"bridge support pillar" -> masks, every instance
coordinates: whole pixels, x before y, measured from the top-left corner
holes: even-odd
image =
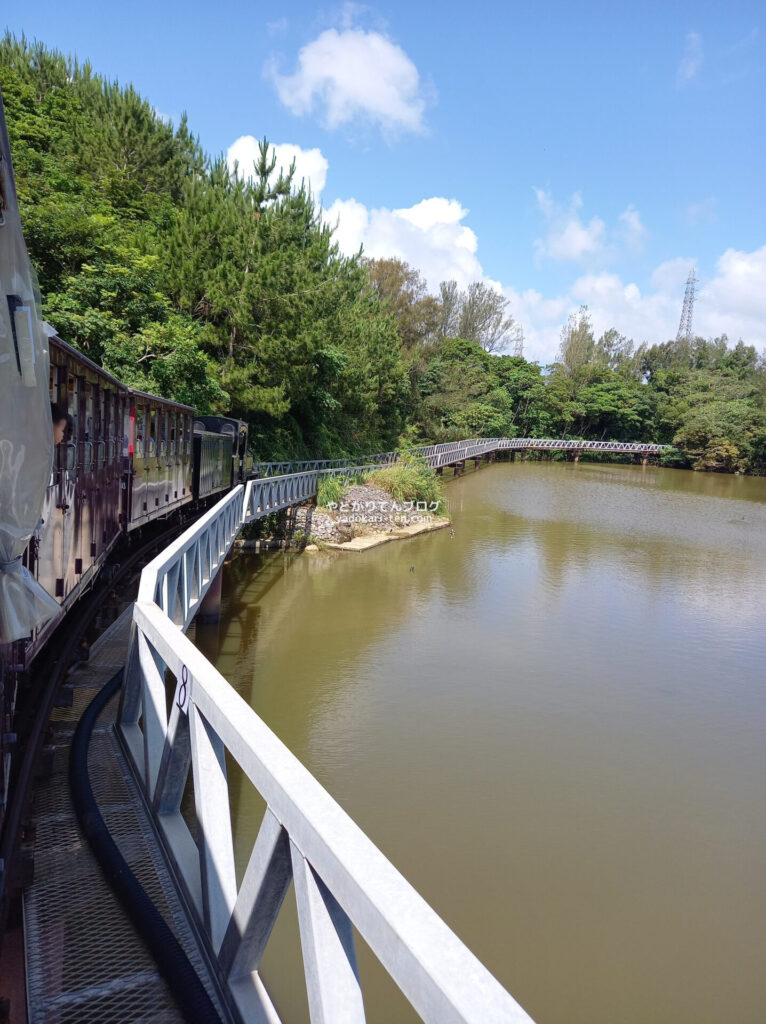
[[[512,450],[509,454],[509,461],[513,463],[515,463],[516,459],[516,452]]]
[[[527,461],[527,452],[523,450],[520,454],[520,459],[523,464]]]
[[[208,625],[218,623],[221,617],[222,574],[222,570],[220,567],[201,603],[196,618],[199,624]]]
[[[442,476],[443,474],[443,466],[440,466],[436,467],[435,472],[437,476]]]
[[[465,462],[463,461],[454,464],[454,476],[459,477],[464,474],[465,468]]]
[[[574,455],[574,460],[573,460],[575,464],[579,463],[581,452],[577,451],[576,451]]]
[[[648,462],[648,456],[644,455],[641,460],[642,467],[646,467]]]

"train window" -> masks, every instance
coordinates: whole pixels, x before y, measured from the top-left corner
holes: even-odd
[[[157,410],[149,408],[148,413],[148,457],[152,458],[156,456],[157,450]]]
[[[192,417],[186,417],[186,454],[190,456],[192,449]]]
[[[107,461],[111,462],[116,456],[115,428],[117,396],[113,390],[109,389],[104,392],[104,400],[105,422],[104,426],[105,446],[105,456]]]
[[[97,466],[101,466],[105,463],[106,457],[106,445],[105,441],[107,416],[106,405],[107,396],[104,388],[100,385],[94,385],[95,399],[95,409],[94,436],[96,459]]]
[[[64,442],[56,446],[55,461],[56,469],[73,471],[76,467],[76,445],[71,442]]]
[[[84,468],[89,470],[93,468],[94,458],[94,401],[93,386],[86,380],[82,380],[81,385],[81,393],[84,398],[84,421],[81,429],[82,447],[82,464]]]
[[[145,454],[145,439],[146,425],[145,406],[135,406],[135,434],[134,453],[136,457],[143,458]]]
[[[221,434],[226,436],[231,439],[232,452],[236,452],[236,429],[233,423],[226,421],[221,424],[220,431]]]
[[[72,426],[67,432],[65,440],[69,442],[77,443],[79,436],[79,421],[80,417],[79,400],[79,379],[72,374],[68,374],[66,386],[66,404],[68,412],[72,417]]]
[[[91,441],[94,439],[94,398],[93,387],[88,381],[84,381],[83,385],[85,400],[85,421],[84,440]]]
[[[176,411],[172,410],[169,414],[169,455],[174,456],[176,452],[176,441],[177,421],[178,417]]]

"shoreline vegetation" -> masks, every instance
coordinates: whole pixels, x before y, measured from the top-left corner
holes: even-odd
[[[7,35],[0,42],[0,75],[24,232],[41,288],[44,316],[63,338],[129,385],[195,406],[199,410],[247,419],[255,458],[265,460],[355,457],[370,452],[480,436],[564,437],[569,439],[650,441],[674,446],[661,458],[664,466],[708,471],[766,475],[766,361],[745,338],[626,338],[617,326],[597,335],[585,306],[563,323],[558,357],[547,366],[505,353],[516,327],[508,300],[483,281],[464,287],[447,280],[431,293],[417,270],[398,260],[343,256],[314,196],[295,180],[294,169],[279,171],[273,149],[264,138],[254,166],[240,169],[206,153],[184,117],[172,125],[133,89],[41,45]]]
[[[365,550],[394,539],[403,539],[449,526],[451,522],[448,512],[443,480],[431,469],[426,461],[409,453],[403,453],[398,463],[359,476],[348,482],[334,475],[321,478],[316,505],[308,503],[295,509],[291,515],[278,514],[259,521],[246,529],[243,547],[249,549],[288,546],[310,551],[329,549],[355,551]]]
[[[316,550],[326,547],[354,551],[365,550],[394,539],[402,539],[449,526],[450,522],[442,479],[431,469],[426,461],[404,452],[398,462],[367,474],[345,486],[337,477],[326,477],[321,481],[316,506],[307,525],[307,549]]]

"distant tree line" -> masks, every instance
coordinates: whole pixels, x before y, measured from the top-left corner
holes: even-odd
[[[51,50],[7,35],[0,43],[0,75],[26,238],[40,280],[44,314],[64,338],[128,383],[212,411],[227,412],[249,420],[258,456],[275,458],[358,454],[417,441],[442,441],[462,436],[551,435],[589,439],[654,440],[675,445],[666,462],[701,469],[766,473],[766,365],[753,347],[721,338],[636,345],[613,329],[596,338],[584,307],[563,326],[558,360],[547,368],[505,353],[515,326],[507,298],[488,285],[443,282],[434,296],[416,270],[399,261],[343,257],[309,190],[295,185],[293,171],[278,173],[273,150],[264,139],[255,165],[232,174],[223,157],[208,158],[183,118],[174,128],[130,87],[121,87]]]

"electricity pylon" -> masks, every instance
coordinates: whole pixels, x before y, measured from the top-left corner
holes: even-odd
[[[520,323],[516,323],[513,328],[511,333],[512,341],[512,352],[515,357],[523,357],[524,339],[524,334],[523,327]]]
[[[693,340],[693,314],[696,286],[696,277],[695,268],[692,267],[687,280],[680,322],[676,340],[686,339]]]

